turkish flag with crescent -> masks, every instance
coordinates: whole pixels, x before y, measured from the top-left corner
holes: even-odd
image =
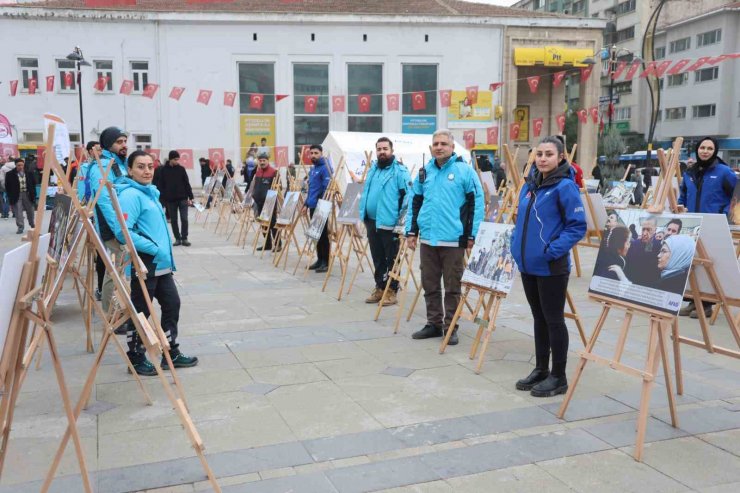
[[[612,80],[615,80],[619,78],[619,77],[625,69],[627,65],[627,61],[622,61],[617,64],[617,66],[614,70],[611,75]]]
[[[490,89],[493,93],[494,92],[498,89],[504,85],[504,82],[494,82],[496,83],[491,83],[489,86],[489,91]]]
[[[310,146],[304,144],[301,148],[300,158],[300,162],[306,165],[308,165],[312,164],[310,157]]]
[[[625,81],[631,81],[638,70],[641,64],[641,62],[637,61],[638,62],[633,62],[633,63],[628,70],[627,74],[625,76]]]
[[[236,92],[231,92],[225,91],[224,94],[223,104],[226,106],[233,107],[235,102],[236,94]]]
[[[675,65],[668,70],[667,74],[670,75],[675,75],[681,72],[691,61],[690,59],[683,59],[678,61]]]
[[[451,90],[441,90],[439,91],[440,101],[440,105],[442,108],[446,108],[450,107],[451,103]]]
[[[564,133],[566,117],[564,113],[563,113],[556,116],[556,123],[558,127],[560,134]]]
[[[169,98],[179,101],[185,89],[184,87],[173,87],[169,95]]]
[[[386,96],[386,100],[387,110],[390,111],[398,111],[399,109],[399,95],[397,94],[389,94],[387,95]]]
[[[487,141],[487,145],[494,145],[498,144],[499,134],[499,127],[497,126],[487,127],[486,131]]]
[[[695,62],[690,66],[687,69],[688,72],[692,72],[697,70],[701,67],[706,64],[710,61],[712,57],[705,56],[707,57],[701,57]]]
[[[142,95],[150,99],[153,99],[155,95],[158,90],[159,86],[158,84],[147,84],[144,88]]]
[[[639,78],[646,78],[650,75],[655,73],[657,62],[653,61],[652,61],[647,64],[647,65],[645,69],[639,76]]]
[[[133,89],[133,81],[131,80],[124,80],[121,85],[119,92],[120,93],[126,95],[130,95]],[[66,78],[66,73],[65,76]]]
[[[470,86],[466,87],[466,96],[470,105],[474,105],[477,104],[478,98],[478,90],[479,92],[478,86]]]
[[[581,124],[587,124],[588,112],[585,108],[582,108],[577,111],[577,115],[579,120]]]
[[[566,71],[560,71],[553,74],[553,86],[554,88],[558,88],[561,84],[566,74]]]
[[[426,96],[425,92],[421,91],[417,92],[413,92],[411,95],[412,101],[412,109],[416,111],[422,110],[426,109]]]
[[[520,132],[521,126],[519,122],[515,122],[510,124],[510,132],[509,134],[510,140],[518,140]]]
[[[336,95],[332,97],[332,112],[344,112],[346,107],[345,100],[345,96],[341,95]]]
[[[589,65],[591,66],[581,68],[581,82],[584,82],[588,80],[590,76],[593,69],[593,65]]]
[[[527,82],[529,86],[529,88],[532,94],[533,94],[537,93],[539,86],[540,80],[540,76],[529,76],[531,77],[527,77]]]
[[[9,89],[10,87],[10,95],[12,96],[16,96],[18,84],[18,80],[12,80],[11,79]]]
[[[213,165],[217,167],[225,162],[224,153],[224,148],[209,148],[208,151],[209,159]]]
[[[544,119],[542,118],[536,118],[532,120],[533,131],[536,138],[540,136],[543,127]]]
[[[249,108],[252,109],[258,110],[262,110],[264,101],[264,94],[250,94],[250,99]]]
[[[370,111],[370,101],[371,99],[369,94],[361,94],[357,96],[358,111],[362,113],[366,113]]]
[[[74,83],[74,76],[73,72],[64,72],[64,89],[71,89]]]
[[[49,92],[53,92],[54,88],[55,76],[51,75],[46,77],[46,91]]]
[[[145,151],[152,157],[152,158],[155,162],[161,159],[161,150],[159,149],[154,148],[150,148]]]
[[[99,92],[100,92],[104,91],[106,87],[109,80],[109,76],[103,76],[105,77],[100,76],[102,77],[98,77],[94,85],[94,89]]]
[[[193,153],[192,149],[177,149],[180,156],[179,163],[182,166],[186,169],[193,169]]]
[[[288,167],[288,146],[275,146],[275,164],[279,167]]]
[[[210,99],[212,95],[212,91],[208,90],[200,89],[198,95],[197,99],[197,103],[203,104],[204,105],[208,105],[210,101]]]
[[[465,130],[463,133],[463,139],[466,149],[472,149],[475,145],[475,130]]]
[[[594,106],[588,109],[591,116],[592,120],[594,124],[597,124],[599,120],[599,110],[598,106]]]
[[[316,111],[318,100],[318,96],[304,96],[304,111],[307,113],[315,113]]]
[[[36,79],[29,79],[29,81],[28,94],[31,95],[35,94],[38,86],[38,83]]]

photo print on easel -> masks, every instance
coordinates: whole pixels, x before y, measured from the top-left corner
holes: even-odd
[[[359,211],[359,206],[364,186],[362,183],[350,183],[347,186],[337,218],[337,222],[346,224],[360,222]]]
[[[298,204],[300,196],[300,192],[296,191],[290,191],[286,193],[283,206],[277,218],[276,223],[286,225],[292,223],[294,214]]]
[[[584,185],[585,187],[589,194],[590,193],[594,193],[598,192],[598,189],[600,184],[600,180],[596,179],[585,179],[584,181],[583,179]]]
[[[266,196],[261,212],[258,218],[261,221],[266,222],[270,222],[275,208],[277,203],[278,193],[276,190],[268,190]]]
[[[332,202],[321,198],[318,202],[308,228],[305,233],[308,238],[318,241],[324,228],[326,225],[330,215],[332,212]]]
[[[517,267],[511,252],[511,242],[514,226],[512,225],[487,222],[482,222],[475,239],[475,243],[471,252],[468,263],[463,274],[462,281],[468,283],[503,293],[509,293],[517,272]]]
[[[680,308],[702,223],[702,216],[664,214],[658,215],[637,209],[607,211],[608,217],[588,291],[676,315]]]
[[[740,230],[740,182],[739,180],[735,187],[729,208],[728,217],[728,221],[731,230],[736,231]]]
[[[70,197],[63,195],[58,195],[55,199],[54,206],[51,214],[48,231],[51,235],[48,253],[57,263],[60,263],[61,257],[65,246],[65,242],[67,238],[67,229],[72,208],[72,203]]]
[[[604,204],[608,207],[619,208],[626,208],[633,199],[635,190],[637,185],[635,182],[619,181],[613,181],[603,197]]]

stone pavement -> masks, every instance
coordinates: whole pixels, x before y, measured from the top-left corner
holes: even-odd
[[[563,396],[539,400],[514,389],[515,380],[530,373],[534,361],[530,314],[518,282],[503,306],[482,373],[477,376],[467,355],[472,341],[472,324],[462,324],[460,345],[438,355],[439,340],[413,341],[409,335],[423,324],[423,301],[398,336],[391,331],[395,309],[384,309],[380,322],[373,322],[374,307],[362,303],[372,284],[369,274],[360,275],[352,293],[337,303],[338,277],[334,275],[325,294],[320,291],[324,275],[291,276],[296,256],[291,256],[289,273],[277,269],[202,226],[191,224],[192,248],[176,247],[177,279],[182,300],[180,339],[183,352],[200,356],[200,366],[180,371],[194,421],[207,447],[208,458],[226,492],[354,492],[383,490],[395,492],[570,491],[740,491],[740,361],[684,346],[685,395],[678,398],[680,429],[670,427],[664,386],[655,386],[643,464],[632,460],[640,382],[604,367],[589,365],[564,421],[554,417]],[[178,493],[210,490],[205,476],[156,378],[146,380],[155,405],[147,406],[117,353],[109,347],[88,408],[78,422],[97,492],[153,491]],[[37,492],[66,424],[49,359],[45,355],[40,371],[30,370],[19,401],[0,492]],[[79,310],[69,282],[52,315],[67,380],[75,400],[94,357],[86,353]],[[51,491],[82,491],[72,447],[68,449]],[[589,334],[600,308],[586,299],[587,279],[572,276],[571,289]],[[639,317],[630,333],[624,360],[637,365],[644,361],[647,320]],[[621,317],[614,311],[603,332],[599,353],[612,353]],[[0,220],[0,253],[18,244],[13,220]],[[711,330],[717,344],[733,344],[722,316]],[[571,325],[570,376],[582,344]],[[591,272],[596,251],[581,248],[584,273]],[[681,331],[697,337],[696,321],[681,318]]]

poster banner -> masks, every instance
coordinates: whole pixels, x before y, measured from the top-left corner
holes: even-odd
[[[481,287],[504,293],[509,293],[517,273],[517,268],[511,252],[511,242],[514,226],[512,225],[487,222],[482,222],[475,239],[475,243],[471,252],[468,263],[463,274],[462,281],[477,285]]]
[[[493,99],[491,91],[479,91],[477,94],[477,103],[472,103],[466,91],[453,91],[451,93],[451,101],[448,110],[448,124],[449,128],[490,127],[492,120],[492,103]]]
[[[664,214],[656,215],[640,209],[609,210],[603,236],[588,291],[676,315],[680,308],[702,223],[702,216]]]
[[[242,114],[240,117],[240,146],[241,150],[239,160],[246,159],[246,155],[249,149],[265,146],[271,149],[276,145],[275,138],[275,115],[249,114]],[[262,143],[262,139],[265,139],[265,144]]]
[[[519,105],[514,110],[514,115],[515,123],[519,123],[519,129],[518,136],[514,140],[518,142],[529,142],[529,121],[530,107],[527,105]]]
[[[402,119],[402,133],[411,134],[433,134],[437,127],[437,117],[434,115],[404,115]]]
[[[62,118],[52,114],[43,114],[45,131],[44,134],[44,140],[46,141],[50,124],[55,124],[55,129],[53,145],[53,153],[59,165],[64,165],[64,159],[70,156],[71,150],[71,144],[67,125]]]

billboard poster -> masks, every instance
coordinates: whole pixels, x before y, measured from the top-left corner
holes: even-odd
[[[490,91],[479,91],[477,102],[474,104],[470,101],[465,90],[457,91],[453,90],[451,93],[451,101],[448,110],[448,128],[458,128],[485,127],[490,126],[492,119],[492,109],[493,93]]]
[[[518,142],[529,142],[529,121],[530,107],[527,105],[519,105],[514,110],[514,121],[519,124],[519,129],[518,138],[515,140]]]
[[[253,148],[268,147],[271,151],[275,146],[275,115],[247,114],[242,114],[240,117],[240,152],[239,161],[244,160],[249,149]],[[269,152],[271,156],[275,153]],[[265,139],[264,144],[261,140]]]

